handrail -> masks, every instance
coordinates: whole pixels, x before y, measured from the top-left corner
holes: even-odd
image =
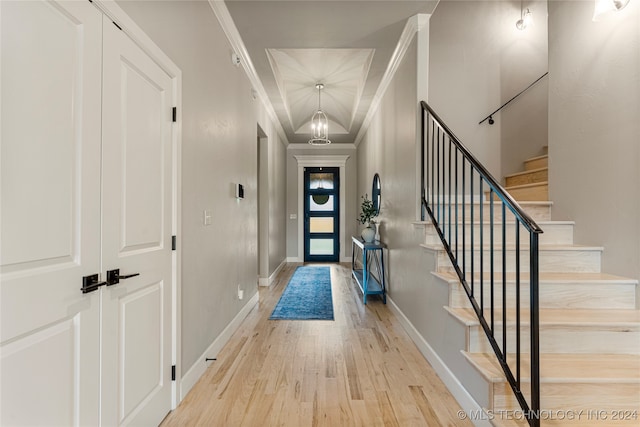
[[[482,120],[477,124],[482,124],[484,121],[489,120],[489,124],[492,125],[494,124],[494,120],[492,116],[496,113],[498,112],[505,107],[514,100],[521,95],[530,88],[543,78],[548,75],[548,71],[541,76],[528,86],[509,100]]]
[[[426,102],[422,101],[421,106],[421,215],[424,221],[426,212],[430,218],[494,353],[516,398],[531,427],[540,427],[539,298],[539,236],[543,231],[454,134]],[[520,262],[521,256],[528,254],[529,259],[528,268],[529,282],[529,318],[530,398],[528,402],[521,381],[521,335],[526,333],[526,326],[521,323],[521,287],[526,286],[526,270]],[[515,343],[512,335],[507,333],[507,324],[514,320],[506,317],[508,312],[515,312]],[[476,199],[483,196],[485,184],[489,194],[486,209],[484,202],[477,203]],[[528,247],[521,245],[521,230],[528,232]],[[513,218],[515,227],[513,231],[507,231],[507,214]],[[515,286],[507,286],[507,271],[514,276]],[[500,222],[496,222],[495,204],[499,204]],[[514,248],[507,246],[508,234],[513,240]],[[507,295],[514,295],[515,303],[508,300]],[[515,363],[511,358],[515,346]],[[501,240],[496,239],[495,234],[501,234]],[[501,283],[501,295],[496,293]],[[484,210],[489,210],[487,220]]]
[[[497,181],[465,146],[461,142],[429,105],[425,101],[421,101],[422,109],[428,111],[434,118],[448,135],[450,135],[451,139],[458,148],[477,170],[483,175],[485,179],[490,185],[494,192],[499,193],[505,201],[510,209],[523,223],[527,228],[527,230],[539,234],[544,232],[537,224],[520,206],[513,198]]]

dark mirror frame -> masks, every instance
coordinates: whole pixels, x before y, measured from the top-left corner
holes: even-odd
[[[373,206],[375,210],[376,214],[379,214],[381,203],[381,184],[379,174],[375,173],[373,178],[372,187],[372,193],[371,191],[372,196]]]

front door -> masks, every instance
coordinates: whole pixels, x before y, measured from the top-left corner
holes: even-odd
[[[325,167],[306,167],[304,173],[304,213],[305,217],[304,228],[305,262],[339,262],[339,168]]]

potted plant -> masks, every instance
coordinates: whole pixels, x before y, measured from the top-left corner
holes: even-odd
[[[361,236],[365,242],[369,243],[373,241],[376,233],[374,228],[371,225],[372,219],[378,215],[378,213],[374,207],[372,200],[368,199],[368,195],[366,194],[362,197],[361,210],[360,215],[358,221],[363,224],[366,224],[366,228],[362,231]]]

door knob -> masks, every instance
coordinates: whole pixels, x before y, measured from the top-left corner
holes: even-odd
[[[121,279],[126,279],[140,275],[140,273],[136,273],[127,275],[120,275],[120,270],[118,269],[113,269],[115,270],[111,270],[107,271],[107,283],[106,281],[107,286],[110,286],[115,285],[119,283]]]

